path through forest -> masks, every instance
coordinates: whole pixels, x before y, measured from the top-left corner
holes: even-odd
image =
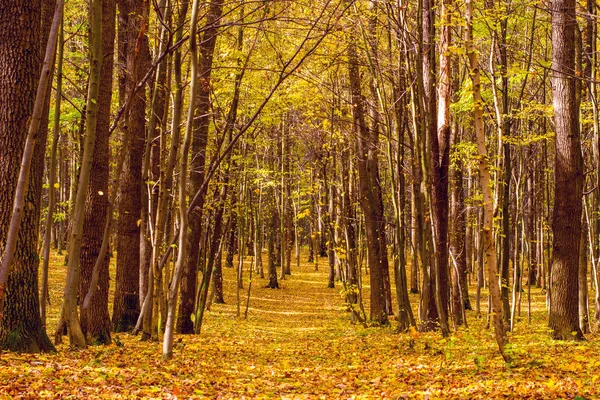
[[[247,321],[236,317],[236,285],[234,269],[224,268],[225,304],[214,304],[206,316],[202,334],[198,336],[177,336],[174,359],[166,362],[160,359],[160,343],[141,343],[139,338],[124,334],[113,335],[114,345],[72,352],[63,344],[56,355],[0,354],[0,397],[22,396],[26,398],[72,396],[76,398],[406,398],[557,398],[592,397],[600,393],[600,345],[597,337],[585,343],[560,343],[549,340],[544,322],[542,293],[536,291],[536,317],[531,327],[522,318],[510,340],[516,345],[511,349],[517,360],[514,366],[506,366],[497,354],[491,330],[484,328],[485,318],[477,319],[471,311],[468,316],[471,328],[457,333],[449,340],[442,339],[438,333],[421,334],[414,331],[402,334],[393,333],[393,328],[367,328],[350,324],[339,286],[328,290],[326,264],[316,273],[313,265],[306,263],[281,282],[279,290],[265,288],[266,280],[254,279]],[[54,258],[50,331],[54,330],[64,273],[59,259]],[[249,287],[246,274],[243,286]]]

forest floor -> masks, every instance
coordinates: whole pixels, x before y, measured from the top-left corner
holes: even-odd
[[[473,311],[468,311],[469,329],[461,328],[448,339],[443,339],[439,333],[394,333],[394,326],[387,328],[366,327],[350,324],[339,283],[335,289],[327,289],[326,259],[322,259],[320,271],[316,272],[313,264],[303,264],[280,283],[280,290],[266,289],[264,280],[254,278],[247,320],[235,316],[237,311],[235,275],[232,269],[224,269],[225,304],[214,304],[206,314],[202,334],[198,336],[177,336],[174,357],[171,361],[161,361],[161,342],[139,342],[139,337],[123,334],[113,335],[113,345],[88,348],[83,351],[70,351],[67,344],[60,345],[56,354],[22,354],[0,353],[0,398],[283,398],[287,399],[372,398],[406,399],[419,398],[478,398],[585,399],[600,398],[600,335],[588,335],[588,342],[568,343],[552,341],[548,336],[543,293],[534,288],[532,323],[527,322],[527,296],[523,293],[522,315],[510,336],[513,364],[505,364],[498,354],[491,329],[485,329],[485,317],[477,318]],[[53,263],[49,331],[54,331],[66,271],[56,254]],[[411,296],[414,309],[419,299]]]

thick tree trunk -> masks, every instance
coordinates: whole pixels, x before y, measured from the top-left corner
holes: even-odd
[[[0,2],[0,68],[3,72],[0,76],[0,237],[0,250],[4,251],[6,236],[10,221],[19,171],[14,165],[20,165],[40,74],[41,60],[46,49],[46,41],[55,3],[51,1],[41,5],[38,0],[10,1]],[[0,349],[25,352],[54,351],[43,327],[39,312],[38,282],[37,277],[39,262],[37,255],[37,238],[41,200],[41,188],[47,131],[47,104],[33,154],[30,178],[25,199],[26,206],[23,213],[12,266],[4,289],[6,298],[0,319]]]
[[[96,137],[89,188],[87,194],[81,254],[81,278],[79,288],[79,304],[83,305],[84,297],[89,288],[95,263],[102,244],[108,206],[109,165],[110,157],[109,140],[110,114],[112,94],[116,4],[114,0],[103,0],[103,12],[102,19],[103,39],[102,50],[103,60],[101,72],[96,129]],[[81,324],[88,343],[93,344],[109,344],[111,340],[110,333],[111,327],[108,306],[109,272],[109,257],[104,257],[99,270],[98,288],[95,293],[89,307],[81,312]]]
[[[378,159],[378,130],[369,130],[365,118],[365,100],[361,92],[361,86],[358,59],[355,44],[351,41],[348,47],[348,66],[353,108],[354,130],[356,137],[357,161],[359,177],[359,201],[365,217],[365,224],[368,254],[368,263],[370,279],[370,319],[377,324],[384,325],[388,323],[388,311],[387,302],[389,286],[389,270],[382,195],[379,176]],[[388,283],[386,291],[386,277]]]
[[[125,120],[123,129],[129,129],[129,150],[125,163],[119,197],[119,219],[117,225],[117,253],[116,280],[112,324],[115,332],[128,331],[134,328],[140,312],[139,293],[140,251],[140,227],[142,191],[142,167],[145,139],[145,111],[146,101],[145,90],[140,90],[135,96],[129,114],[124,116]],[[137,0],[118,0],[119,12],[119,41],[122,37],[124,42],[120,44],[120,58],[125,60],[125,69],[120,72],[120,79],[125,81],[125,91],[130,93],[145,74],[149,57],[148,43],[146,35],[147,15],[148,10],[143,7],[148,4]]]
[[[549,323],[553,338],[561,340],[583,340],[578,317],[578,289],[579,247],[581,224],[583,185],[584,180],[578,116],[579,112],[576,99],[576,79],[573,75],[575,64],[575,54],[576,4],[575,0],[553,0],[552,5],[552,68],[554,72],[552,80],[556,148],[554,205],[552,226],[553,234],[553,260],[550,278],[551,284]]]

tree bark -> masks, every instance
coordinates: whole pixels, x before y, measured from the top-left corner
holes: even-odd
[[[119,197],[119,219],[117,225],[117,254],[114,302],[112,322],[115,332],[129,331],[134,328],[140,312],[139,293],[140,251],[140,228],[142,189],[142,167],[145,139],[145,114],[146,98],[144,90],[140,90],[135,96],[129,114],[125,116],[123,129],[129,129],[129,151],[125,163]],[[148,3],[141,0],[118,0],[119,14],[119,27],[120,57],[125,63],[125,69],[119,72],[121,81],[120,89],[124,89],[126,93],[130,93],[145,74],[149,57],[148,43],[146,35],[147,23]]]
[[[116,5],[114,0],[103,0],[102,26],[103,32],[102,52],[103,60],[100,78],[100,86],[98,100],[98,110],[96,126],[96,138],[92,163],[92,172],[86,202],[81,254],[81,279],[79,287],[79,304],[83,306],[84,296],[88,291],[92,278],[93,271],[102,243],[108,208],[108,194],[110,163],[109,134],[112,92]],[[81,321],[82,329],[89,344],[109,344],[111,340],[110,333],[111,327],[108,306],[109,272],[109,257],[104,257],[99,270],[97,289],[89,307],[85,310],[81,307]]]
[[[576,97],[576,78],[573,74],[575,67],[575,29],[577,29],[576,12],[576,2],[572,0],[553,0],[552,5],[552,83],[556,147],[554,203],[552,227],[553,235],[553,261],[550,275],[551,285],[549,322],[553,339],[564,340],[583,340],[583,335],[579,325],[578,312],[578,289],[579,247],[581,223],[583,185],[584,179],[579,127],[579,114]]]
[[[20,165],[29,123],[33,108],[45,44],[40,48],[41,36],[47,37],[47,19],[40,16],[40,0],[9,0],[0,3],[0,68],[3,72],[0,76],[0,237],[0,249],[4,251],[6,236],[10,221],[19,171],[14,165]],[[41,186],[46,137],[46,124],[42,124],[34,151],[31,168],[31,174],[25,199],[27,206],[23,212],[14,259],[5,286],[0,289],[5,291],[6,298],[0,319],[0,349],[24,352],[45,352],[54,350],[43,327],[39,312],[39,303],[37,274],[39,263],[37,255],[37,236],[41,198]],[[47,2],[42,8],[45,15],[55,8],[52,2]]]
[[[378,130],[371,129],[367,126],[365,118],[365,100],[362,94],[356,45],[352,39],[348,46],[348,65],[349,79],[352,99],[354,132],[356,136],[356,146],[359,181],[359,201],[364,214],[368,253],[368,263],[370,279],[370,319],[377,324],[384,325],[388,324],[387,292],[385,282],[389,270],[382,195],[379,176],[378,159]]]
[[[433,0],[423,0],[423,79],[425,99],[426,131],[429,149],[428,154],[429,173],[426,177],[429,181],[431,192],[430,203],[432,226],[433,251],[430,278],[431,290],[433,294],[430,298],[427,316],[428,326],[436,326],[438,322],[443,334],[446,329],[449,303],[448,246],[448,180],[450,128],[449,121],[450,83],[449,77],[450,71],[450,61],[448,51],[440,50],[440,104],[438,108],[438,118],[437,125],[435,120],[436,110],[436,101],[435,88],[436,84],[435,43],[435,9]],[[442,5],[442,44],[448,48],[450,42],[449,9],[450,3],[446,0]]]
[[[206,149],[211,118],[210,103],[211,80],[213,56],[219,29],[223,0],[212,0],[210,4],[203,35],[199,45],[199,56],[198,77],[199,81],[196,105],[196,120],[194,124],[194,133],[191,146],[192,158],[190,164],[190,193],[196,193],[200,188],[205,178]],[[181,333],[190,334],[194,332],[194,325],[190,318],[194,311],[194,300],[196,292],[197,271],[199,260],[200,241],[202,236],[202,212],[204,200],[204,195],[199,204],[190,215],[190,229],[187,258],[182,278],[180,300],[177,323],[177,331]]]

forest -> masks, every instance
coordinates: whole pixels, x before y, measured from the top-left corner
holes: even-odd
[[[592,0],[4,0],[0,4],[0,398],[141,398],[594,398],[600,394],[600,116],[597,44],[599,8]]]

